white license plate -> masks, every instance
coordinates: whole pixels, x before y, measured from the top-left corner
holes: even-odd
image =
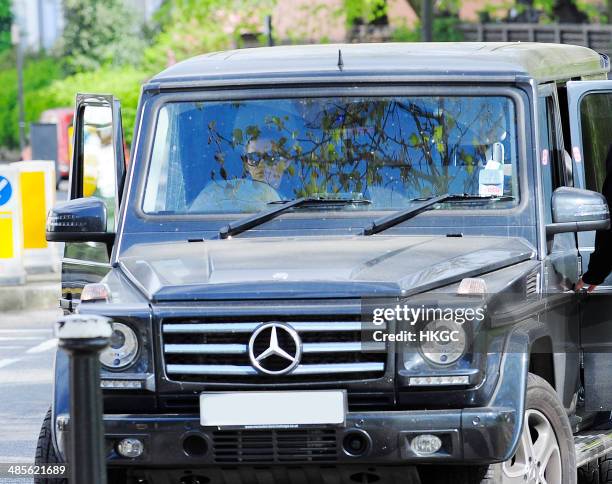
[[[320,391],[281,391],[259,392],[217,392],[201,393],[200,398],[200,414],[202,426],[226,427],[294,427],[308,425],[343,425],[345,422],[347,407],[346,390],[322,390]]]

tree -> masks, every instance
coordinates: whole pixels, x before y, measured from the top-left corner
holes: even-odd
[[[370,23],[377,23],[381,19],[386,19],[387,7],[388,0],[343,0],[342,9],[346,17],[347,23],[350,25],[363,22]],[[460,0],[433,0],[434,11],[437,16],[457,16],[461,2]],[[422,11],[423,0],[402,0],[408,3],[419,19]]]
[[[387,4],[387,0],[343,0],[343,8],[347,24],[352,25],[360,23],[377,23],[382,19],[386,20]]]
[[[271,13],[275,0],[166,0],[156,15],[157,32],[152,46],[145,51],[145,64],[150,70],[154,71],[173,63],[198,54],[240,46],[242,33],[262,32],[265,15]]]
[[[65,59],[67,69],[69,73],[80,72],[97,69],[105,64],[121,65],[138,63],[143,49],[143,43],[138,30],[140,26],[134,19],[132,12],[127,9],[121,0],[64,0],[64,13],[66,22],[60,46],[60,53]]]
[[[13,17],[11,10],[11,0],[0,0],[0,52],[3,52],[11,47],[11,28]]]
[[[434,12],[438,15],[449,16],[458,15],[458,12],[461,5],[461,0],[434,0]],[[416,15],[420,17],[422,9],[423,0],[405,0],[411,6],[414,11]]]

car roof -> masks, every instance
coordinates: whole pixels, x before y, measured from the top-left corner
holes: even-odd
[[[150,82],[160,87],[165,85],[222,84],[257,84],[274,82],[289,83],[305,80],[322,81],[404,78],[410,81],[421,80],[440,80],[463,81],[484,80],[511,81],[520,78],[532,78],[540,82],[607,73],[609,69],[608,59],[585,47],[564,44],[455,42],[457,43],[407,43],[329,44],[254,48],[211,53],[195,57],[173,65],[154,77]]]

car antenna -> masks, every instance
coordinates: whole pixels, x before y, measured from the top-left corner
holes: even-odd
[[[339,49],[338,54],[338,61],[337,65],[339,70],[342,71],[343,69],[344,64],[343,61],[341,49]]]

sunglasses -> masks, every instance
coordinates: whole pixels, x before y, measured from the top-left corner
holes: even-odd
[[[252,152],[242,156],[242,160],[252,167],[256,167],[263,161],[270,164],[285,160],[285,158],[281,156],[275,156],[265,153]]]

